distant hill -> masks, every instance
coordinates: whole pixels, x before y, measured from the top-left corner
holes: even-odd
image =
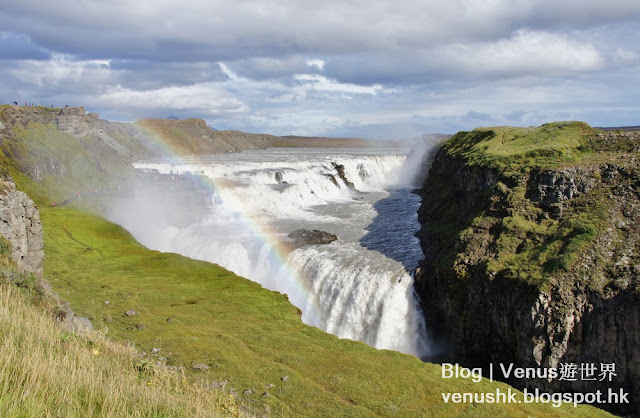
[[[166,144],[176,153],[186,155],[234,152],[251,149],[262,149],[272,146],[271,142],[278,137],[268,135],[247,133],[239,131],[216,131],[207,126],[206,122],[201,119],[191,118],[189,119],[144,119],[137,121],[134,125],[141,127]]]
[[[608,131],[616,130],[627,131],[640,131],[640,125],[636,126],[632,126],[612,127],[598,127],[594,129],[598,129]]]
[[[366,146],[371,145],[372,142],[364,139],[356,138],[343,138],[321,137],[312,137],[302,136],[288,135],[279,137],[274,141],[274,146],[290,146],[313,147],[321,147],[325,146],[329,147],[342,146],[352,146],[350,147]]]

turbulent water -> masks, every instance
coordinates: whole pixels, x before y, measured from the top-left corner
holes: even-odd
[[[180,212],[180,205],[167,206],[154,198],[159,192],[138,193],[115,204],[111,211],[111,218],[129,229],[139,241],[150,248],[180,253],[187,256],[217,263],[270,289],[286,293],[292,303],[302,309],[303,321],[341,337],[363,341],[372,346],[400,351],[420,356],[428,356],[430,348],[423,318],[413,287],[412,271],[422,256],[418,240],[413,236],[419,227],[416,213],[420,202],[419,197],[411,193],[412,179],[422,155],[407,156],[407,149],[286,148],[188,158],[147,160],[135,164],[136,168],[170,179],[200,182],[205,177],[209,179],[209,203],[204,214],[191,222],[171,223],[172,216],[153,216],[160,211]],[[299,228],[317,229],[335,234],[340,238],[329,244],[304,246],[287,254],[275,250],[273,245],[286,239],[287,234]],[[340,177],[336,165],[344,165],[344,175],[355,189],[349,187]]]

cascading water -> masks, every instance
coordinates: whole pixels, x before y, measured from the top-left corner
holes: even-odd
[[[422,356],[429,355],[429,343],[423,319],[413,287],[412,271],[422,255],[418,241],[413,235],[419,228],[416,215],[420,197],[410,193],[406,150],[388,149],[312,149],[296,148],[267,150],[189,158],[153,160],[136,163],[136,168],[170,179],[189,177],[195,180],[205,175],[213,184],[210,207],[207,215],[188,225],[177,225],[170,221],[171,216],[149,216],[162,210],[163,205],[153,198],[153,193],[139,191],[131,197],[115,203],[110,212],[110,218],[128,228],[139,241],[150,248],[175,252],[194,258],[215,262],[272,290],[286,293],[293,304],[301,308],[303,321],[341,337],[363,341],[370,345]],[[330,244],[302,246],[286,254],[276,248],[288,233],[300,228],[323,230],[337,235],[339,239]],[[344,180],[354,184],[350,188]]]

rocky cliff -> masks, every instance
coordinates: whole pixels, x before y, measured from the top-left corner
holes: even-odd
[[[202,119],[176,120],[144,120],[137,123],[119,123],[103,120],[95,113],[87,114],[83,107],[59,109],[42,107],[0,106],[0,146],[5,157],[16,165],[18,170],[37,182],[50,182],[54,196],[61,183],[76,183],[74,187],[84,186],[91,187],[90,183],[104,182],[104,178],[126,173],[132,161],[147,158],[168,156],[178,154],[183,155],[228,152],[264,147],[267,136],[242,133],[221,132],[210,129]]]
[[[437,152],[421,192],[423,203],[419,213],[422,228],[419,234],[426,258],[417,271],[416,280],[428,322],[435,335],[447,345],[442,360],[460,362],[466,366],[498,369],[500,363],[513,363],[518,367],[565,369],[574,363],[578,368],[576,379],[542,378],[512,378],[504,379],[518,387],[539,388],[544,391],[594,392],[611,388],[629,391],[631,404],[608,404],[600,406],[615,412],[640,414],[640,181],[639,156],[624,133],[613,139],[580,123],[565,123],[525,129],[497,128],[458,133]],[[603,364],[615,364],[615,375],[600,381]],[[585,370],[593,363],[596,370]]]
[[[64,201],[72,197],[106,187],[116,187],[131,174],[133,160],[180,155],[195,155],[243,151],[278,146],[358,146],[367,145],[365,141],[353,139],[339,139],[283,137],[234,131],[218,131],[211,128],[201,119],[170,120],[158,119],[144,119],[134,123],[118,123],[100,119],[96,113],[87,113],[83,107],[63,108],[31,107],[0,105],[0,163],[14,167],[14,178],[19,187],[25,189],[37,203],[51,204]],[[36,182],[38,187],[29,187],[28,181]],[[35,189],[45,189],[47,193],[38,193]]]
[[[12,244],[12,255],[18,267],[22,269],[40,276],[43,272],[44,258],[42,228],[37,208],[24,192],[18,191],[10,177],[0,178],[0,234]]]

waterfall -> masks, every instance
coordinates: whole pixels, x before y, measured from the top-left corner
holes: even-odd
[[[139,184],[135,195],[115,204],[108,216],[130,230],[141,243],[151,248],[179,253],[194,258],[214,262],[269,289],[288,294],[291,302],[302,310],[304,322],[341,337],[362,341],[375,347],[396,350],[420,356],[429,354],[429,342],[422,314],[413,287],[412,272],[421,256],[419,244],[413,235],[418,229],[417,217],[418,197],[409,193],[405,153],[387,150],[301,149],[280,149],[201,157],[149,160],[136,163],[136,168],[162,176],[168,182],[189,178],[196,182],[207,180],[210,200],[206,215],[185,226],[172,224],[169,216],[149,216],[164,211]],[[339,239],[331,244],[305,246],[278,256],[274,248],[290,232],[299,228],[323,230],[337,235]],[[147,214],[136,216],[135,211]]]

